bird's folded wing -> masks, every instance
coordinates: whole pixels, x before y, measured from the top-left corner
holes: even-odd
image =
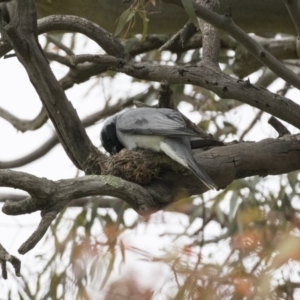
[[[124,113],[118,118],[117,123],[117,129],[123,133],[134,134],[149,135],[172,136],[196,136],[198,135],[187,127],[179,112],[169,109],[140,108],[134,110],[130,110]]]

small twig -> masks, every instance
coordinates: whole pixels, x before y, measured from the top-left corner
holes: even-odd
[[[286,6],[297,31],[298,39],[300,38],[300,8],[298,0],[283,0]]]
[[[70,64],[70,59],[67,57],[62,56],[58,54],[52,52],[44,51],[45,56],[51,61],[55,61],[66,66],[70,68],[73,67],[71,63]]]
[[[247,133],[251,130],[258,120],[260,120],[261,117],[263,113],[263,111],[259,111],[256,115],[255,117],[249,125],[243,132],[241,135],[239,140],[242,141]]]
[[[60,49],[64,51],[67,55],[72,56],[74,55],[74,53],[70,48],[66,46],[59,40],[55,37],[48,33],[44,36],[46,36],[47,41],[52,43]]]
[[[16,276],[20,277],[21,261],[17,258],[14,256],[9,254],[4,247],[0,244],[0,260],[2,272],[2,275],[4,279],[7,279],[7,273],[6,262],[10,262],[13,266],[15,270]]]
[[[14,57],[16,57],[16,54],[14,53],[10,54],[3,55],[5,56],[2,58],[7,59]]]
[[[158,101],[159,99],[158,106],[160,108],[165,108],[176,109],[175,106],[172,96],[173,94],[172,88],[171,90],[169,83],[168,84],[167,80],[163,80],[162,82],[161,80],[161,85],[159,90],[158,93]]]
[[[172,51],[173,49],[180,48],[184,49],[189,39],[198,31],[194,24],[190,21],[188,21],[183,28],[174,35],[164,44],[157,50],[159,51],[163,51],[167,50]]]
[[[280,137],[281,137],[287,134],[291,134],[289,130],[277,119],[274,117],[272,115],[268,121],[269,124],[278,132],[279,136]]]
[[[43,106],[40,112],[37,117],[32,120],[24,120],[17,117],[10,113],[4,109],[0,108],[0,117],[1,117],[10,123],[18,130],[22,132],[31,131],[38,129],[44,125],[48,119],[48,116]]]
[[[41,220],[37,228],[29,238],[22,244],[18,250],[19,254],[24,254],[35,247],[36,245],[42,238],[51,224],[51,222],[55,219],[58,212],[54,210],[46,213],[43,215]]]

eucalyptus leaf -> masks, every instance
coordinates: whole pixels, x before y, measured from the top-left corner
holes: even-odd
[[[196,27],[196,28],[200,28],[199,27],[196,14],[194,10],[193,4],[193,0],[181,0],[184,7],[184,8],[188,14],[191,20]]]
[[[128,8],[122,13],[118,21],[117,27],[115,32],[115,36],[118,36],[124,28],[125,24],[131,20],[134,17],[135,13],[130,9],[132,8]]]

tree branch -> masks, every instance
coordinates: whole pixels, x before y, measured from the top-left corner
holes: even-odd
[[[275,57],[279,60],[294,59],[298,59],[297,49],[296,44],[297,44],[297,40],[294,36],[290,37],[284,37],[280,39],[269,38],[265,38],[257,36],[250,37],[253,39],[268,51]],[[235,49],[235,59],[232,65],[232,70],[235,74],[241,78],[247,76],[262,67],[262,63],[259,61],[250,53],[244,47],[240,46]]]
[[[249,81],[237,80],[216,69],[203,64],[196,66],[179,66],[157,65],[145,62],[129,62],[109,56],[89,55],[80,55],[72,58],[72,63],[76,64],[88,61],[98,63],[102,66],[107,66],[112,70],[124,73],[135,78],[159,82],[167,78],[170,84],[191,84],[203,87],[212,91],[222,98],[232,98],[248,104],[261,110],[269,113],[299,128],[300,128],[300,121],[299,117],[300,111],[300,106],[287,98],[272,93],[262,87],[252,85]]]
[[[260,44],[255,42],[249,35],[236,25],[230,16],[223,16],[211,11],[200,5],[196,3],[194,3],[195,12],[198,17],[213,25],[218,28],[223,30],[227,32],[249,51],[253,56],[263,64],[269,68],[276,74],[281,78],[288,82],[296,88],[300,89],[300,81],[299,77],[287,68],[265,49]],[[171,0],[166,1],[173,3],[182,7],[181,1]]]
[[[252,129],[258,120],[260,120],[261,117],[263,113],[263,111],[259,111],[248,126],[243,132],[241,135],[239,140],[242,141],[247,133]]]
[[[19,252],[23,254],[32,249],[43,236],[58,212],[62,210],[71,200],[83,197],[97,195],[107,195],[123,199],[126,202],[141,215],[148,215],[154,211],[157,207],[155,202],[148,192],[142,187],[134,183],[112,176],[97,176],[93,175],[72,179],[56,181],[56,182],[21,172],[16,172],[9,170],[0,170],[0,186],[12,187],[21,189],[28,192],[30,196],[22,200],[16,201],[7,200],[2,208],[3,212],[10,215],[15,215],[31,213],[41,209],[42,219],[37,229],[27,241],[20,247]]]
[[[160,209],[173,202],[192,195],[204,193],[207,189],[197,178],[184,168],[162,154],[152,152],[123,150],[118,154],[110,157],[107,163],[113,165],[111,172],[120,172],[120,176],[124,175],[127,181],[118,177],[90,175],[79,178],[54,181],[24,173],[7,170],[0,170],[0,186],[16,188],[29,192],[30,197],[17,201],[7,200],[2,209],[4,213],[14,215],[30,213],[41,209],[42,219],[38,229],[19,251],[23,253],[31,249],[43,235],[57,213],[73,200],[79,198],[97,195],[107,195],[122,199],[141,215],[148,215]],[[220,188],[224,188],[234,180],[240,178],[257,175],[264,176],[281,174],[300,169],[300,135],[286,135],[279,139],[266,139],[256,143],[247,142],[243,143],[214,148],[207,151],[198,150],[194,152],[194,156],[198,162]],[[150,172],[155,173],[143,187],[129,181],[140,180],[140,176],[134,177],[138,171],[135,165],[137,163],[141,171],[144,167]],[[124,168],[130,171],[124,174]],[[131,169],[132,163],[133,165],[134,173]]]
[[[13,115],[7,111],[1,108],[0,109],[0,117],[1,117],[10,123],[18,130],[22,132],[25,132],[29,130],[35,131],[34,130],[38,129],[44,125],[48,119],[48,116],[43,106],[40,112],[37,117],[32,120],[24,120],[17,117]]]
[[[52,31],[68,31],[81,33],[85,35],[94,41],[110,55],[122,58],[129,61],[131,57],[118,40],[111,35],[110,33],[103,29],[98,25],[88,20],[79,17],[67,15],[55,15],[47,17],[38,20],[37,34],[40,34]],[[13,48],[7,43],[0,41],[0,57],[1,57]]]
[[[280,137],[281,137],[287,134],[291,134],[290,132],[282,123],[272,116],[269,120],[268,123],[278,132],[279,136]]]
[[[285,4],[292,19],[296,29],[298,37],[299,40],[300,36],[300,9],[299,2],[296,0],[283,0],[284,4]]]
[[[159,48],[159,51],[163,51],[168,50],[172,51],[174,49],[186,50],[186,45],[189,40],[197,31],[197,29],[194,24],[190,21],[188,21],[182,29],[181,29]],[[202,46],[202,42],[201,40],[201,44]]]
[[[202,19],[198,18],[199,27],[202,33],[203,53],[202,57],[203,63],[210,64],[219,68],[219,61],[220,41],[219,36],[218,29],[213,26]],[[195,2],[212,11],[217,9],[219,5],[219,1],[217,0],[205,1],[207,0],[195,0]]]
[[[14,256],[9,254],[1,244],[0,245],[0,260],[2,272],[2,275],[4,279],[7,279],[7,274],[6,263],[9,262],[12,264],[15,270],[16,276],[20,277],[21,261],[17,258]]]
[[[71,56],[75,54],[74,53],[70,48],[66,46],[58,39],[54,36],[50,34],[46,34],[46,37],[47,41],[52,43],[60,49],[64,51],[67,55]]]
[[[144,99],[147,95],[150,90],[149,88],[146,92],[143,92],[128,98],[124,101],[120,100],[114,105],[105,107],[105,109],[102,109],[93,113],[82,120],[82,125],[86,128],[93,125],[98,121],[105,118],[110,116],[132,105],[134,100],[144,101]],[[0,161],[0,169],[10,169],[20,167],[32,162],[42,157],[58,144],[59,144],[59,139],[58,141],[57,135],[54,135],[48,139],[44,144],[40,146],[29,154],[17,159],[9,161]]]
[[[81,123],[77,114],[72,105],[68,100],[63,90],[53,74],[37,40],[37,30],[35,8],[34,0],[28,1],[17,1],[15,15],[11,22],[2,28],[5,34],[14,48],[18,58],[25,68],[32,83],[40,97],[43,104],[56,129],[59,138],[67,154],[75,165],[78,168],[91,173],[100,173],[99,165],[93,164],[94,157],[102,154],[94,147],[87,135]]]

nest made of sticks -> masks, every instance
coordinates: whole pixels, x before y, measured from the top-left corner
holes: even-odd
[[[152,151],[148,150],[132,150],[124,149],[118,153],[109,157],[104,163],[102,160],[102,175],[113,175],[138,184],[145,185],[149,184],[152,180],[159,177],[160,173],[170,170],[175,171],[182,171],[187,170],[182,166],[175,162],[165,155],[161,153],[156,153]]]

